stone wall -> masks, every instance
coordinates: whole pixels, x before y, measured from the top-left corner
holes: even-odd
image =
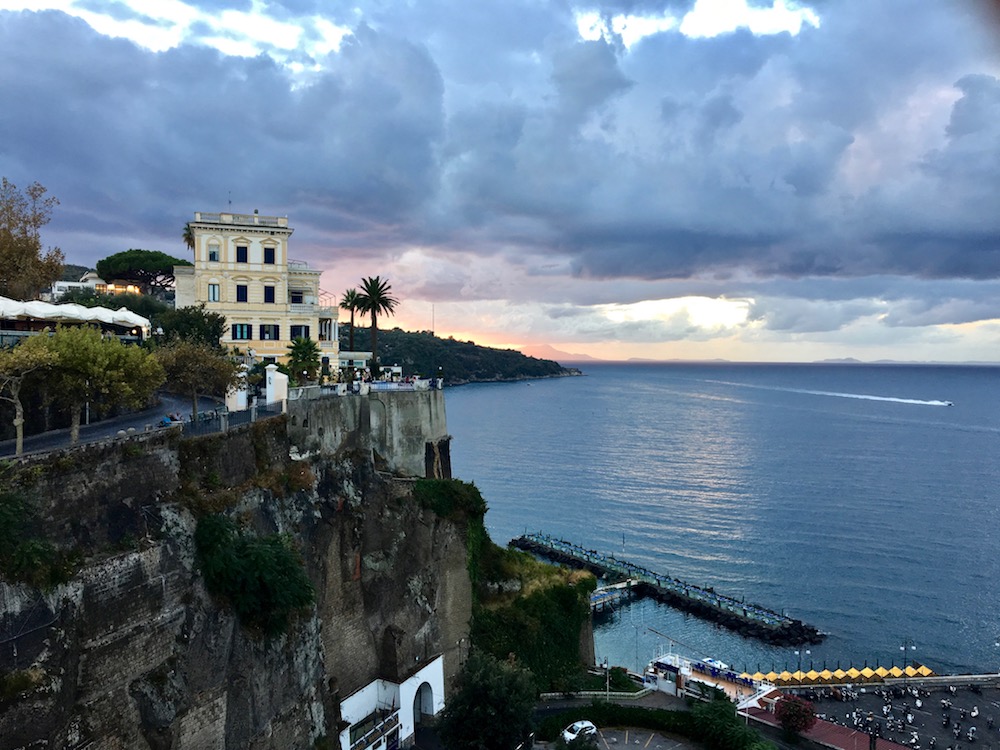
[[[355,395],[288,401],[289,433],[293,445],[300,454],[331,453],[350,448],[373,452],[379,465],[388,471],[404,476],[432,476],[450,479],[451,471],[444,396],[441,390],[373,392],[364,396]],[[428,462],[428,452],[437,457]]]
[[[405,466],[424,472],[427,445],[447,447],[440,393],[378,394],[379,406],[364,408],[364,399],[337,399],[338,409],[316,400],[311,406],[222,435],[185,439],[171,432],[28,459],[5,470],[5,485],[29,498],[37,512],[37,532],[85,558],[70,582],[47,591],[0,581],[0,678],[28,678],[28,688],[0,693],[0,748],[310,748],[319,737],[337,738],[340,699],[378,676],[398,681],[439,653],[445,656],[446,681],[458,671],[459,643],[467,638],[471,607],[464,523],[443,520],[412,502]],[[316,605],[294,621],[287,635],[268,641],[240,626],[229,607],[206,591],[195,561],[193,537],[199,515],[222,510],[255,533],[286,533],[300,552],[316,593]],[[309,460],[293,461],[312,430],[325,429]],[[418,412],[421,427],[390,438],[394,425]],[[391,399],[404,396],[397,409]],[[365,428],[378,426],[374,438]]]

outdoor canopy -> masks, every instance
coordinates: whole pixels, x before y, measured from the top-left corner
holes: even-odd
[[[144,335],[148,335],[150,324],[149,320],[122,307],[116,311],[100,307],[89,308],[74,303],[54,304],[38,301],[22,302],[4,297],[0,297],[0,319],[16,319],[49,321],[57,323],[63,322],[80,323],[101,323],[132,328],[142,328]]]

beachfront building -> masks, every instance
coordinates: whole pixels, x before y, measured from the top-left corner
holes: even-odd
[[[193,266],[174,266],[177,308],[204,303],[207,311],[225,315],[228,327],[221,344],[254,354],[257,359],[274,362],[286,359],[289,345],[296,338],[308,338],[318,343],[322,357],[333,363],[338,362],[337,307],[333,300],[326,304],[319,287],[320,271],[310,268],[306,262],[289,259],[289,239],[293,231],[285,217],[248,214],[195,212],[195,220],[189,223],[194,244]]]

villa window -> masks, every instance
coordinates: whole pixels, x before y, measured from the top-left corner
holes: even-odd
[[[302,304],[304,300],[304,293],[300,291],[290,291],[290,300],[292,304]]]
[[[217,283],[208,283],[208,302],[220,302],[220,285]]]
[[[292,325],[290,329],[290,335],[292,339],[300,338],[309,339],[310,337],[310,327],[306,325]]]
[[[260,340],[278,340],[280,337],[280,326],[276,324],[262,324],[259,326],[260,336]]]
[[[237,284],[236,287],[236,298],[237,302],[248,302],[248,286],[244,284]]]
[[[264,285],[264,303],[275,303],[275,287],[270,285]]]
[[[208,262],[219,262],[219,248],[216,246],[211,246],[208,251]]]
[[[264,264],[275,264],[275,248],[271,247],[264,247]]]
[[[232,329],[232,336],[233,340],[252,340],[252,324],[233,324]]]
[[[248,246],[236,246],[236,263],[248,263]]]

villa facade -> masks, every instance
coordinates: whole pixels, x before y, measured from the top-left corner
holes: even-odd
[[[181,307],[204,303],[207,311],[225,315],[228,329],[220,343],[248,352],[265,361],[281,361],[287,356],[289,344],[296,338],[309,338],[317,343],[323,356],[336,366],[338,355],[337,326],[337,307],[334,300],[325,305],[319,287],[320,271],[310,268],[306,262],[289,259],[289,239],[293,231],[286,218],[249,214],[196,212],[190,227],[194,242],[194,266],[175,266],[176,306]]]

